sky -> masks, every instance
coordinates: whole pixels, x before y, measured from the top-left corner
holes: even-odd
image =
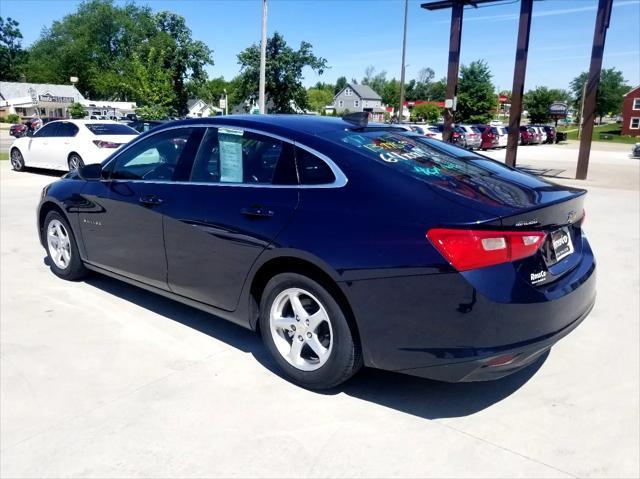
[[[361,80],[368,65],[374,65],[376,72],[387,71],[387,78],[400,77],[404,4],[403,0],[268,0],[268,32],[280,31],[289,45],[297,48],[301,41],[310,41],[316,54],[327,59],[329,67],[321,77],[309,69],[304,70],[304,84],[309,87],[318,81],[333,82],[340,76]],[[588,71],[598,0],[536,0],[534,4],[525,90],[540,86],[568,88],[570,81],[582,71]],[[228,80],[238,74],[237,53],[260,40],[261,16],[261,0],[149,0],[135,3],[147,4],[155,11],[170,10],[182,15],[193,32],[193,38],[205,42],[213,51],[214,65],[207,68],[210,77],[223,76]],[[493,80],[497,90],[511,90],[520,3],[516,0],[506,0],[464,10],[460,63],[465,64],[478,59],[486,60],[493,74]],[[451,10],[431,12],[420,8],[421,0],[409,0],[406,69],[407,79],[415,78],[422,67],[432,67],[438,80],[446,75]],[[622,71],[629,85],[640,85],[640,0],[615,0],[604,55],[603,68],[614,67]],[[23,46],[28,46],[37,39],[42,29],[76,9],[78,0],[0,0],[0,16],[13,18],[19,22],[24,37]]]

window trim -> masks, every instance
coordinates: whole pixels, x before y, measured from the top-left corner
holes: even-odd
[[[632,110],[636,111],[640,110],[640,97],[634,97],[632,103]]]
[[[356,99],[355,101],[354,99],[354,108],[359,108],[360,106],[360,100]]]
[[[637,130],[640,129],[640,117],[632,117],[630,118],[629,129],[633,130]],[[638,124],[635,128],[633,125],[634,120],[638,120]]]
[[[185,124],[152,130],[147,134],[140,135],[115,153],[103,165],[102,169],[111,168],[120,156],[140,142],[158,134],[177,129],[186,128],[221,128],[238,129],[265,136],[299,147],[316,156],[327,164],[335,176],[335,181],[331,183],[314,185],[283,185],[240,183],[221,183],[161,180],[145,180],[133,179],[129,180],[107,179],[101,179],[100,182],[123,181],[141,183],[169,184],[229,187],[252,188],[274,188],[315,189],[342,188],[348,183],[348,179],[339,167],[327,156],[314,149],[295,141],[278,135],[253,128],[235,125],[212,123],[196,123],[192,124]]]

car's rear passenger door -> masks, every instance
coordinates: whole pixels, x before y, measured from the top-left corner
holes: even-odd
[[[164,234],[168,268],[168,283],[173,292],[228,311],[235,310],[244,283],[250,269],[256,259],[276,238],[291,220],[298,202],[298,192],[293,143],[267,134],[239,128],[207,128],[197,153],[189,181],[173,185],[175,189],[170,201],[165,204]]]

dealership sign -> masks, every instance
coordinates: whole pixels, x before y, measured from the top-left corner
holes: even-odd
[[[549,110],[549,115],[553,118],[565,118],[568,113],[568,107],[567,103],[563,102],[555,102],[550,105]]]
[[[58,103],[74,103],[75,99],[73,97],[69,97],[55,96],[48,94],[44,94],[46,95],[39,95],[38,97],[39,101],[45,102]]]

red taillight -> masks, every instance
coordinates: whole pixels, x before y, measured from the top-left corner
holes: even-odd
[[[449,262],[455,268],[459,271],[464,271],[517,260],[533,255],[543,243],[546,234],[541,232],[515,232],[435,228],[427,231],[427,237],[436,248]]]
[[[98,140],[94,140],[93,142],[97,147],[102,148],[117,148],[122,144],[106,141]]]

